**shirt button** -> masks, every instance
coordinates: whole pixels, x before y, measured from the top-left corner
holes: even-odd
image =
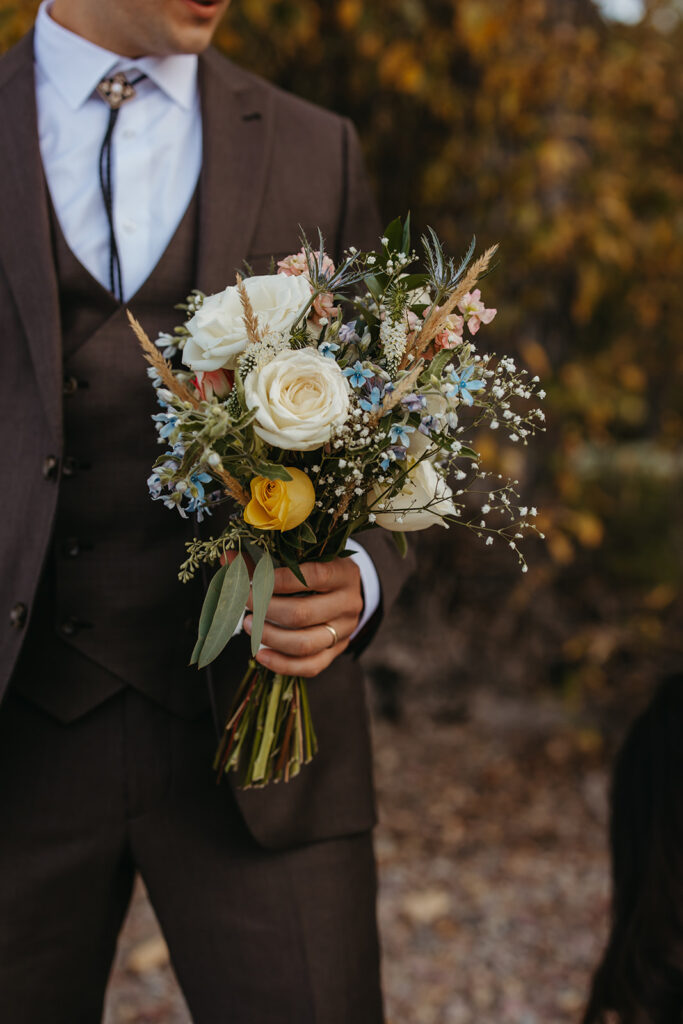
[[[43,477],[47,480],[53,481],[57,479],[59,467],[59,459],[53,455],[48,455],[44,460],[42,470]]]
[[[22,629],[26,624],[28,613],[28,607],[23,603],[18,603],[11,609],[9,618],[10,624],[12,627],[18,630]]]

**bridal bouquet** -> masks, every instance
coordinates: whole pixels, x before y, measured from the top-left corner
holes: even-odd
[[[482,423],[507,431],[512,442],[524,443],[543,424],[543,412],[528,402],[543,397],[537,377],[532,379],[509,358],[478,354],[473,340],[482,325],[490,323],[497,311],[485,308],[477,282],[489,270],[495,247],[474,259],[474,241],[460,264],[447,257],[434,231],[422,238],[422,258],[411,248],[409,220],[392,222],[375,252],[347,251],[338,267],[326,254],[322,236],[315,250],[305,237],[301,251],[278,263],[267,276],[246,276],[217,295],[192,294],[185,305],[186,323],[152,343],[132,316],[130,320],[145,352],[162,411],[154,417],[160,442],[168,445],[148,481],[152,498],[198,521],[225,505],[215,536],[191,540],[179,577],[188,581],[204,563],[217,567],[206,594],[191,662],[203,668],[223,650],[239,623],[251,590],[253,606],[252,655],[257,655],[274,583],[274,566],[287,566],[305,584],[299,565],[344,556],[349,538],[360,530],[391,530],[400,551],[406,552],[406,533],[435,525],[463,524],[488,544],[502,538],[527,569],[518,542],[533,526],[536,510],[520,507],[514,483],[485,472],[469,438]],[[304,679],[279,676],[251,659],[216,754],[217,772],[237,771],[244,787],[292,778],[317,749]],[[168,361],[178,354],[185,368],[173,368]],[[245,554],[256,564],[251,582]]]

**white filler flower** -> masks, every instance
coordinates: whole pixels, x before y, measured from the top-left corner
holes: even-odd
[[[248,342],[239,292],[236,286],[232,286],[219,293],[206,297],[201,307],[186,324],[189,334],[183,350],[183,361],[193,372],[212,371],[221,368],[234,369],[238,357],[244,350]],[[290,277],[283,275],[267,275],[247,278],[243,282],[259,324],[260,333],[265,337],[274,332],[286,334],[296,321],[311,297],[311,285],[304,276]]]
[[[349,386],[338,364],[311,348],[281,351],[263,369],[249,372],[244,383],[245,400],[249,409],[258,409],[254,428],[257,434],[268,443],[286,450],[305,451],[320,447],[330,440],[333,430],[345,422],[349,409]]]
[[[401,491],[393,497],[381,499],[373,508],[376,513],[376,524],[385,529],[396,532],[411,532],[425,529],[435,524],[447,526],[442,517],[455,514],[456,510],[452,500],[452,490],[436,470],[428,459],[417,463],[410,471]],[[375,499],[382,494],[382,487],[377,485],[375,489]],[[383,510],[379,511],[379,505],[383,505]]]

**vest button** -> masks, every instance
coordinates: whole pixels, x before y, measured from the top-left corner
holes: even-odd
[[[75,476],[79,467],[78,460],[71,456],[66,456],[63,461],[62,470],[63,476],[67,477],[71,477]]]
[[[75,635],[79,631],[80,625],[77,619],[70,617],[63,622],[60,626],[60,632],[65,636],[70,637]]]
[[[22,629],[26,623],[28,615],[28,607],[23,603],[18,603],[10,610],[9,620],[12,627],[18,630]]]
[[[44,460],[42,470],[43,477],[47,480],[52,481],[56,480],[58,476],[59,466],[59,459],[53,455],[49,455]]]
[[[63,388],[63,393],[67,395],[75,393],[79,387],[79,382],[74,376],[64,377]]]
[[[82,548],[78,539],[73,537],[66,539],[63,545],[63,551],[66,556],[72,558],[76,558],[81,554]]]

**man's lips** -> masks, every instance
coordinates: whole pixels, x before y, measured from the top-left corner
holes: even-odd
[[[208,19],[214,18],[222,6],[221,0],[185,0],[186,5],[190,8],[197,17]]]

